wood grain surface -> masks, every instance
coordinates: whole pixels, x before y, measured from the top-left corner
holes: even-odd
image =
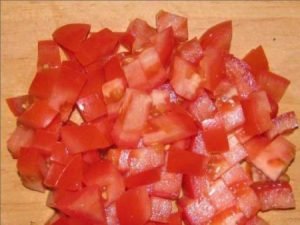
[[[119,2],[111,2],[47,1],[40,2],[30,1],[12,1],[1,1],[1,225],[42,225],[53,212],[45,206],[47,195],[33,192],[23,187],[16,172],[16,162],[12,160],[6,148],[6,140],[15,127],[15,119],[4,102],[7,97],[25,94],[35,73],[38,40],[49,39],[54,29],[64,24],[78,22],[92,24],[92,30],[97,30],[107,26],[114,30],[124,30],[132,18],[140,17],[147,20],[150,24],[154,25],[156,12],[161,9],[167,10],[188,17],[190,37],[201,35],[203,31],[215,23],[229,19],[233,20],[234,33],[233,35],[232,52],[241,58],[250,49],[262,44],[266,51],[272,71],[283,75],[292,81],[290,86],[280,105],[280,111],[295,110],[300,119],[300,2],[295,1],[289,2],[270,1],[264,2],[221,1],[217,2],[210,1],[190,2],[169,1],[165,2],[137,2],[133,1]],[[300,154],[298,154],[295,161],[288,171],[291,178],[298,207],[296,210],[270,212],[262,215],[273,225],[300,225]],[[300,130],[288,137],[297,145],[297,153],[299,153],[300,143]]]

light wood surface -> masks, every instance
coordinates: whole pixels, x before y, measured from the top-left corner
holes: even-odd
[[[234,34],[232,46],[232,52],[241,58],[250,49],[262,44],[265,49],[273,71],[282,74],[292,81],[288,90],[280,105],[282,111],[295,110],[300,119],[300,65],[299,61],[300,53],[300,2],[295,1],[249,2],[236,1],[208,2],[203,1],[197,2],[137,2],[133,1],[119,2],[72,2],[68,1],[52,2],[17,2],[1,1],[1,150],[1,225],[42,225],[53,212],[45,206],[46,194],[35,193],[24,188],[21,184],[16,171],[15,161],[11,159],[6,148],[6,139],[15,127],[15,119],[6,106],[5,99],[11,96],[25,94],[35,73],[37,49],[37,41],[50,38],[54,29],[64,24],[78,22],[93,24],[91,29],[96,30],[106,26],[114,30],[124,30],[131,19],[138,17],[145,19],[154,25],[155,15],[158,10],[163,9],[186,16],[189,20],[190,37],[199,36],[205,29],[218,22],[229,19],[233,20]],[[294,163],[289,170],[298,206],[297,210],[272,212],[262,215],[273,225],[300,225],[300,155],[298,154]],[[300,147],[300,130],[288,137],[297,145],[297,151]]]

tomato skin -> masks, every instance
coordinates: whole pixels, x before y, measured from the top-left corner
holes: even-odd
[[[269,64],[263,48],[260,44],[257,48],[253,49],[249,52],[246,55],[243,59],[243,61],[244,61],[250,66],[251,70],[255,77],[262,71],[269,71]]]
[[[119,40],[118,36],[108,29],[106,27],[105,29],[99,31],[99,32],[95,33],[85,40],[84,40],[75,54],[76,57],[81,64],[85,66],[90,64],[94,62],[98,59],[102,57],[106,56],[114,52]]]
[[[232,34],[232,21],[225,21],[223,22],[215,25],[208,29],[200,38],[200,43],[203,49],[212,48],[220,49],[221,50],[227,52],[229,52],[231,44]]]
[[[167,172],[180,173],[192,175],[201,175],[204,173],[207,162],[206,156],[202,156],[195,153],[189,151],[179,150],[173,149],[168,152],[167,163]],[[190,166],[193,165],[195,166]]]
[[[44,130],[36,130],[32,140],[31,147],[37,148],[41,150],[41,152],[45,155],[50,155],[52,151],[54,145],[56,144],[57,140],[56,134],[48,132]]]
[[[229,147],[226,133],[223,120],[222,119],[220,115],[216,115],[214,118],[208,119],[203,120],[201,124],[203,129],[203,136],[206,148],[209,152],[214,153],[219,153],[228,151]],[[216,142],[216,137],[218,140],[218,142]]]
[[[44,69],[44,70],[37,72],[30,86],[29,91],[29,95],[35,97],[43,99],[47,99],[50,97],[53,90],[55,83],[56,85],[57,80],[60,75],[60,69]]]
[[[77,126],[64,126],[61,130],[62,141],[65,143],[68,148],[68,151],[72,154],[98,149],[103,149],[110,146],[110,142],[107,140],[106,135],[101,132],[96,126],[84,124],[85,125]]]
[[[38,44],[38,58],[37,67],[38,71],[41,70],[43,70],[45,68],[56,68],[60,66],[61,64],[61,60],[58,46],[54,41],[50,40],[46,40],[42,41],[39,41]]]
[[[257,76],[256,78],[257,82],[268,94],[275,102],[279,102],[283,96],[290,83],[291,82],[287,79],[281,76],[271,72],[267,71],[261,71]]]
[[[151,99],[149,95],[141,91],[133,89],[126,89],[125,99],[120,109],[118,117],[113,127],[111,134],[114,141],[119,147],[136,147],[140,138],[141,138],[143,129],[150,111],[151,103]]]
[[[125,183],[126,187],[130,188],[139,186],[146,185],[156,182],[160,180],[160,168],[156,168],[149,170],[130,176],[125,178]]]
[[[55,203],[54,207],[72,218],[85,222],[84,224],[106,224],[106,220],[104,210],[103,203],[100,195],[97,186],[88,186],[90,187],[85,187],[79,191],[73,192],[60,190],[55,192],[54,197],[54,203]]]
[[[121,64],[120,57],[116,56],[114,56],[106,63],[104,67],[105,79],[106,81],[110,81],[115,79],[118,78],[125,78],[124,71],[122,69]]]
[[[287,209],[294,208],[295,206],[295,201],[290,184],[288,182],[276,181],[267,181],[265,182],[258,182],[253,184],[252,187],[256,193],[260,201],[262,209],[262,211],[267,211],[273,209]]]
[[[149,145],[157,143],[167,144],[179,140],[193,136],[197,133],[197,127],[192,119],[186,112],[182,112],[174,110],[173,111],[167,112],[157,117],[153,118],[148,122],[150,127],[150,132],[146,132],[143,136],[143,140],[145,145]]]
[[[68,120],[69,116],[73,109],[73,107],[83,87],[86,82],[86,77],[74,69],[67,66],[62,66],[57,80],[54,85],[50,96],[48,101],[50,105],[61,113],[62,119],[64,121]]]
[[[172,28],[174,32],[174,35],[177,41],[184,41],[188,39],[188,35],[187,18],[177,15],[161,10],[156,14],[156,26],[158,30],[158,32],[162,32],[160,31],[164,30],[169,27],[173,27]]]
[[[83,167],[82,156],[79,154],[74,156],[64,168],[61,173],[58,177],[55,187],[59,189],[63,189],[67,190],[74,191],[81,189],[82,185],[83,171]]]
[[[55,117],[56,116],[58,112],[51,107],[47,101],[40,100],[33,103],[23,114],[19,116],[18,121],[19,122],[24,125],[33,128],[44,128],[48,126]]]
[[[64,48],[68,49],[69,51],[73,52],[77,51],[82,43],[86,38],[88,35],[90,31],[90,25],[88,24],[68,24],[63,26],[56,29],[52,35],[54,40],[60,45]]]
[[[83,181],[85,185],[90,186],[97,185],[98,188],[100,193],[106,193],[107,197],[104,201],[104,205],[107,206],[119,198],[125,191],[125,184],[122,176],[121,175],[113,165],[111,162],[102,160],[93,164],[85,171],[83,177],[84,175]]]
[[[52,146],[52,153],[49,159],[52,163],[53,162],[63,165],[66,165],[68,163],[72,156],[68,153],[68,149],[66,148],[65,144],[61,142],[57,142],[56,144]]]
[[[271,116],[270,118],[271,107],[267,96],[265,92],[263,91],[258,91],[260,92],[255,92],[251,94],[248,98],[242,101],[242,106],[245,117],[245,122],[244,127],[247,133],[251,135],[255,135],[260,134],[270,129],[272,125]]]
[[[32,100],[30,96],[28,95],[23,95],[21,96],[14,97],[8,98],[6,100],[7,104],[10,110],[16,117],[21,115],[26,109],[28,107],[29,107],[32,102]]]
[[[139,188],[131,189],[123,194],[116,202],[117,213],[120,223],[120,225],[140,225],[146,223],[149,218],[150,218],[151,214],[151,202],[147,192],[145,188],[143,187],[137,187]]]
[[[198,70],[200,75],[202,79],[201,86],[211,91],[215,90],[219,84],[225,76],[224,56],[223,52],[217,49],[212,48],[208,48],[210,49],[206,49],[203,53],[203,56],[200,61]]]
[[[102,96],[96,93],[94,94],[88,95],[90,96],[80,98],[76,103],[80,113],[86,122],[92,121],[106,114],[106,106],[102,97]]]
[[[42,192],[46,191],[43,185],[43,180],[46,170],[45,158],[40,153],[39,149],[33,148],[29,147],[31,148],[21,148],[19,157],[17,163],[17,168],[21,178],[23,185],[28,188],[37,191]]]

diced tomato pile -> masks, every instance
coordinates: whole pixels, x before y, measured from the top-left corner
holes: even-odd
[[[295,146],[283,135],[299,126],[293,111],[278,115],[278,104],[290,83],[286,78],[270,71],[269,63],[261,46],[252,50],[241,60],[229,52],[232,38],[232,22],[228,21],[215,25],[198,37],[192,37],[189,41],[187,18],[161,10],[156,16],[156,26],[152,27],[142,19],[133,19],[125,32],[114,32],[107,28],[91,33],[89,24],[69,24],[56,29],[51,40],[39,41],[38,50],[37,71],[27,94],[7,99],[8,106],[17,119],[17,127],[8,139],[7,146],[12,155],[17,161],[18,172],[25,187],[38,191],[50,190],[47,205],[55,210],[55,215],[48,221],[47,225],[179,225],[184,223],[188,225],[252,225],[267,224],[257,215],[259,211],[295,208],[295,201],[286,171],[295,157]],[[80,112],[83,122],[74,121],[72,114]]]

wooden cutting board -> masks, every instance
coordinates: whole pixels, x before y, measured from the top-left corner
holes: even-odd
[[[64,24],[78,22],[91,24],[95,31],[106,26],[114,30],[124,30],[130,20],[137,17],[148,20],[150,24],[154,25],[156,12],[162,9],[186,16],[189,20],[190,37],[199,36],[206,29],[216,23],[226,20],[233,20],[234,34],[232,46],[232,52],[241,58],[249,50],[259,45],[263,45],[269,59],[272,71],[282,74],[291,80],[291,84],[280,105],[282,111],[295,110],[300,119],[300,64],[299,60],[300,52],[300,2],[295,1],[291,2],[284,1],[260,2],[225,1],[215,2],[211,1],[187,2],[137,2],[133,1],[119,2],[92,2],[66,1],[52,2],[1,1],[1,120],[1,225],[42,225],[53,212],[45,206],[47,195],[33,192],[26,189],[22,186],[16,172],[16,162],[12,160],[6,149],[6,140],[15,127],[15,119],[6,106],[5,99],[11,96],[25,94],[35,73],[37,49],[37,41],[50,38],[55,28]],[[300,225],[300,206],[297,210],[271,212],[263,215],[272,225]],[[297,203],[300,205],[300,155],[297,155],[295,162],[289,169],[289,174],[291,178]],[[300,146],[300,130],[288,137],[297,145],[297,151]]]

